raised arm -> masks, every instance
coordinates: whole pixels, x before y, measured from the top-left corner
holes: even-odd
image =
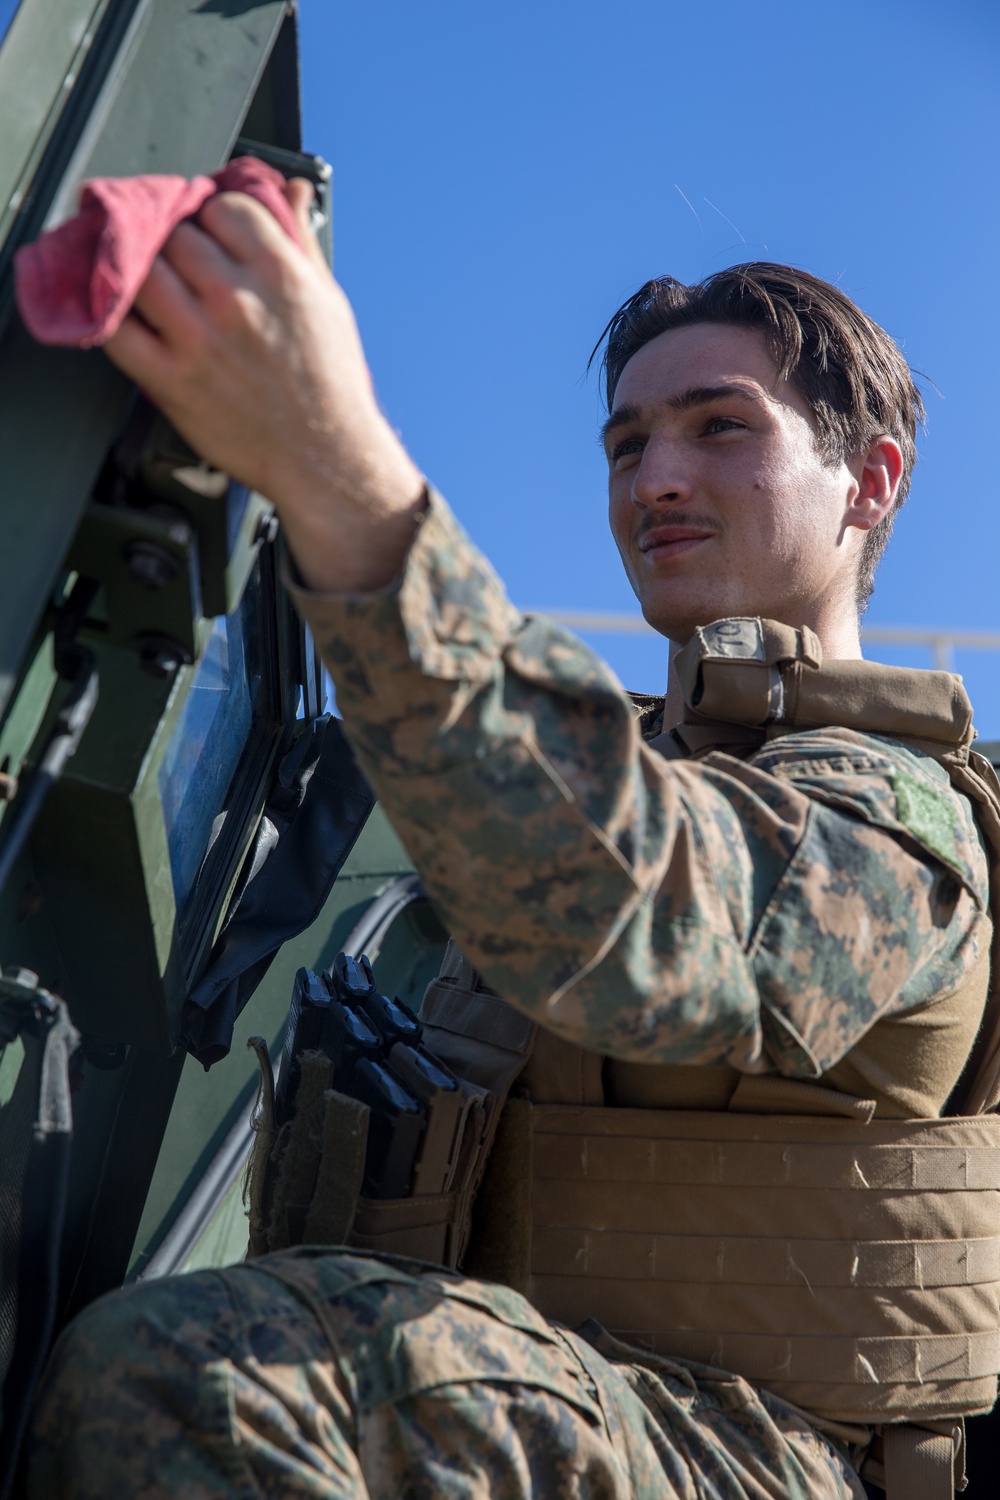
[[[538,1021],[587,1047],[634,1060],[732,1063],[816,1077],[888,1009],[921,1004],[958,983],[978,956],[986,873],[966,806],[928,772],[928,794],[946,804],[963,852],[950,864],[898,822],[893,778],[904,750],[873,742],[842,758],[831,798],[829,745],[774,750],[750,765],[718,756],[698,765],[666,762],[642,744],[629,701],[605,666],[580,643],[544,620],[523,620],[442,502],[428,497],[421,477],[378,409],[349,305],[321,260],[294,247],[263,208],[243,197],[223,194],[171,237],[127,322],[108,348],[209,461],[268,495],[277,507],[303,584],[298,597],[333,676],[349,732],[387,810],[459,942],[493,985]],[[304,220],[308,194],[292,184],[290,196]]]
[[[745,1070],[776,1066],[793,1076],[816,1077],[835,1063],[880,1016],[951,992],[981,955],[987,880],[985,861],[967,804],[955,796],[940,768],[887,741],[797,735],[773,743],[746,763],[718,754],[698,763],[666,761],[642,742],[632,705],[606,666],[582,643],[546,619],[521,617],[509,604],[499,581],[440,499],[434,496],[399,583],[376,594],[325,598],[299,590],[298,601],[333,675],[352,740],[396,827],[455,937],[493,986],[538,1021],[586,1047],[636,1061],[727,1062]],[[900,821],[894,781],[900,770],[919,779],[956,833],[950,856],[920,843]]]

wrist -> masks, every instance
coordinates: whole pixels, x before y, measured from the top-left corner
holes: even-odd
[[[369,593],[388,586],[399,576],[427,505],[426,488],[423,477],[412,464],[397,473],[368,474],[347,490],[340,479],[334,487],[314,489],[308,505],[279,509],[286,539],[300,577],[306,588],[319,593]]]
[[[424,478],[380,412],[357,411],[349,424],[337,423],[341,431],[316,430],[314,441],[298,449],[293,463],[286,461],[268,494],[278,511],[298,572],[308,588],[318,592],[369,592],[386,586],[399,575],[426,505]]]

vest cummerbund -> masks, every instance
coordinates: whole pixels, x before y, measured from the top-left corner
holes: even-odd
[[[822,1418],[863,1423],[971,1414],[993,1406],[1000,1355],[1000,1117],[864,1122],[832,1118],[534,1104],[514,1099],[507,1109],[531,1112],[530,1298],[543,1314],[572,1328],[593,1317],[623,1341],[661,1355],[685,1358],[732,1371]]]

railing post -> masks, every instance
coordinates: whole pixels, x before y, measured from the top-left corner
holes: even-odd
[[[953,658],[952,641],[950,637],[936,633],[932,639],[932,644],[935,666],[939,670],[950,672],[953,670]]]

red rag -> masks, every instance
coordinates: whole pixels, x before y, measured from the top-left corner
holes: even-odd
[[[196,214],[208,199],[223,191],[246,192],[268,209],[296,244],[302,245],[298,226],[283,192],[284,178],[274,169],[254,157],[240,157],[211,176],[198,176],[189,181],[179,176],[159,175],[94,179],[82,185],[79,214],[20,249],[15,256],[16,303],[27,329],[42,343],[87,348],[103,344],[120,328],[165,241],[180,222]]]

